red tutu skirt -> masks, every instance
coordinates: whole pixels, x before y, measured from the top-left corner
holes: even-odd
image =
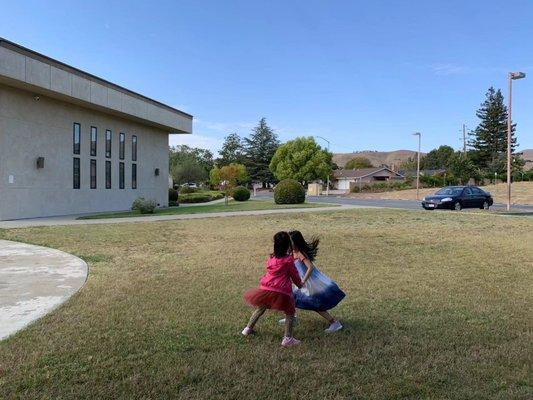
[[[254,307],[264,307],[283,312],[288,315],[295,315],[295,301],[293,296],[273,291],[257,288],[253,288],[246,291],[243,296],[245,301],[250,305]]]

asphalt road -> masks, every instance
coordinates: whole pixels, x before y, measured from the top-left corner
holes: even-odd
[[[421,206],[420,201],[404,200],[392,200],[370,199],[363,199],[340,196],[333,196],[308,196],[307,199],[310,202],[330,203],[363,206],[389,208],[395,208],[404,209],[425,211]],[[533,212],[533,205],[513,205],[512,208],[513,211],[529,212]],[[497,203],[491,207],[491,210],[498,211],[505,211],[505,205]],[[273,193],[261,193],[256,197],[272,197]]]

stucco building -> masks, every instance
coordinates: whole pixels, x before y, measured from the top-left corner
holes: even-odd
[[[129,209],[136,198],[142,196],[149,199],[155,199],[160,206],[168,205],[168,134],[192,133],[192,116],[183,112],[8,41],[0,38],[0,220],[120,210]]]
[[[386,167],[379,167],[377,168],[347,169],[342,169],[333,171],[334,179],[334,187],[338,190],[343,190],[347,191],[351,190],[354,185],[371,185],[376,183],[392,181],[402,181],[406,178],[401,174]]]

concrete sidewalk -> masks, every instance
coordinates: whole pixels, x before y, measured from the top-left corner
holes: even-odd
[[[0,228],[7,229],[46,226],[77,225],[111,224],[162,221],[213,218],[261,215],[319,212],[341,211],[349,209],[364,208],[375,208],[375,207],[351,205],[332,205],[323,207],[309,208],[276,209],[268,210],[240,211],[190,214],[172,215],[153,215],[134,217],[94,219],[77,220],[78,215],[70,216],[53,217],[5,221],[0,221]]]
[[[0,340],[16,332],[35,320],[43,316],[65,301],[82,287],[86,280],[88,272],[88,266],[83,260],[64,252],[48,248],[4,240],[0,240]]]

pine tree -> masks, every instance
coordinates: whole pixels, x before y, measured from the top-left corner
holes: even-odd
[[[507,108],[504,103],[504,99],[500,89],[496,90],[491,86],[487,91],[485,101],[481,104],[481,108],[477,110],[476,115],[481,121],[474,131],[470,133],[471,138],[469,144],[473,149],[473,160],[478,167],[492,173],[495,172],[501,172],[505,169],[504,162],[507,149]],[[515,134],[516,124],[512,124],[512,134],[511,145],[513,153],[517,146]]]
[[[278,135],[267,125],[265,117],[259,121],[258,126],[254,128],[252,133],[249,138],[244,138],[246,160],[245,163],[250,176],[253,181],[262,182],[263,186],[276,180],[269,168],[270,163],[279,145]]]
[[[228,165],[232,163],[242,163],[244,158],[244,148],[241,137],[236,133],[232,133],[225,138],[222,148],[219,152],[220,157],[217,160],[217,164],[220,166],[224,166]]]

